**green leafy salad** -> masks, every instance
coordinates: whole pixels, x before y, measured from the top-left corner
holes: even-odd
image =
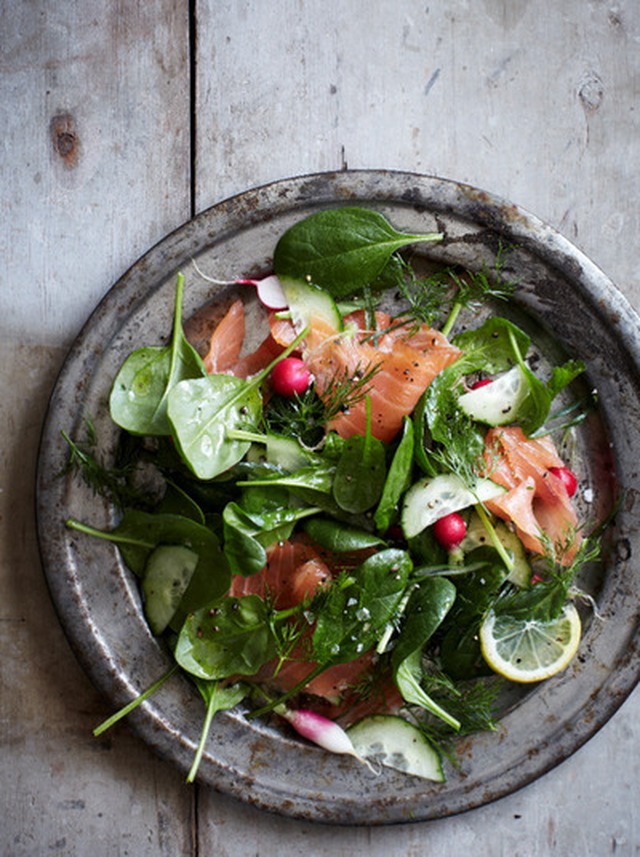
[[[73,518],[66,522],[75,532],[112,541],[140,584],[146,619],[153,634],[162,639],[174,664],[157,682],[96,730],[97,735],[146,699],[179,669],[191,678],[204,700],[202,737],[188,779],[195,779],[214,714],[243,702],[245,718],[276,717],[328,751],[351,754],[378,773],[382,765],[442,783],[445,759],[454,764],[457,736],[495,728],[503,685],[541,681],[567,668],[582,636],[575,579],[583,564],[598,558],[598,538],[585,533],[574,504],[580,481],[558,452],[562,438],[592,407],[591,399],[560,406],[556,398],[586,367],[574,359],[540,371],[527,332],[487,307],[508,306],[518,286],[505,278],[509,250],[500,249],[492,266],[473,272],[449,266],[420,273],[407,255],[410,246],[441,241],[443,235],[401,233],[375,210],[347,207],[316,212],[284,232],[273,251],[273,273],[261,280],[236,279],[238,298],[224,308],[202,355],[186,337],[182,317],[184,277],[178,273],[173,328],[166,344],[140,343],[113,379],[109,411],[121,430],[116,465],[107,469],[95,452],[96,436],[88,415],[85,439],[68,438],[69,468],[117,506],[120,522],[110,531],[97,530]],[[269,333],[256,350],[244,354],[244,295],[257,293]],[[483,323],[458,330],[462,309],[483,310]]]

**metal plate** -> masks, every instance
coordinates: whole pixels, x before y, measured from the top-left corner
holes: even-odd
[[[73,346],[53,393],[43,432],[37,485],[39,538],[46,577],[62,623],[82,666],[115,709],[155,682],[171,661],[147,629],[136,584],[112,546],[67,530],[65,520],[70,514],[101,528],[115,523],[115,512],[75,480],[57,478],[67,455],[60,430],[81,436],[84,414],[92,415],[107,460],[118,436],[108,417],[107,398],[116,369],[135,346],[165,342],[171,327],[176,271],[186,272],[185,318],[212,299],[212,286],[198,276],[190,260],[222,280],[266,272],[278,237],[297,220],[321,208],[351,203],[380,209],[400,230],[445,232],[445,241],[429,248],[429,258],[477,268],[492,261],[500,244],[511,247],[508,276],[519,280],[517,310],[533,320],[542,339],[588,363],[588,383],[598,389],[600,414],[590,419],[578,438],[584,464],[580,479],[595,520],[611,502],[614,469],[625,500],[610,533],[598,572],[584,584],[597,599],[599,615],[586,611],[584,637],[577,657],[566,672],[513,698],[502,715],[499,731],[460,740],[458,747],[459,770],[449,770],[447,783],[438,785],[385,770],[378,778],[350,758],[332,756],[297,740],[273,723],[246,721],[240,711],[216,715],[200,773],[203,782],[257,806],[291,816],[332,823],[372,825],[434,819],[480,806],[524,786],[563,760],[584,743],[609,719],[639,680],[640,662],[637,656],[640,572],[635,556],[640,546],[635,500],[640,458],[640,342],[638,318],[607,277],[559,234],[519,208],[482,191],[450,181],[406,173],[359,171],[321,174],[282,181],[241,194],[210,209],[163,240],[126,273],[96,309]],[[204,712],[199,696],[185,677],[176,676],[129,717],[133,727],[157,752],[187,772],[198,740]]]

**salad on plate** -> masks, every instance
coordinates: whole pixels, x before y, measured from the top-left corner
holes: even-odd
[[[149,629],[167,646],[173,665],[156,683],[95,730],[97,735],[146,699],[179,669],[193,680],[204,700],[202,736],[188,779],[195,779],[214,714],[245,701],[247,718],[276,717],[327,751],[351,754],[377,772],[381,765],[439,782],[446,780],[443,759],[455,764],[455,738],[497,726],[498,697],[506,683],[529,684],[550,678],[569,666],[581,639],[578,576],[583,565],[598,559],[598,530],[589,531],[578,513],[579,463],[571,461],[571,433],[593,405],[591,397],[572,400],[569,385],[586,370],[578,359],[547,366],[522,328],[496,310],[510,303],[518,284],[506,280],[509,248],[500,248],[492,266],[473,271],[441,266],[423,271],[407,253],[411,247],[441,240],[439,233],[419,235],[397,231],[382,214],[366,208],[344,207],[320,211],[296,223],[280,237],[273,254],[273,271],[263,279],[234,279],[234,296],[204,320],[205,340],[196,349],[193,323],[181,320],[185,276],[177,275],[173,329],[166,345],[140,343],[114,377],[109,404],[111,417],[122,431],[116,466],[107,470],[93,453],[93,426],[87,414],[87,440],[69,442],[69,465],[119,508],[119,523],[107,532],[70,518],[66,524],[75,531],[114,542],[139,582]],[[265,335],[255,348],[246,349],[247,302],[258,297]]]

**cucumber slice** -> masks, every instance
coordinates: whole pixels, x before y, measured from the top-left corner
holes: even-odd
[[[343,321],[333,297],[326,292],[302,280],[291,278],[281,278],[282,287],[288,303],[295,329],[299,333],[308,326],[312,317],[319,317],[333,329],[340,332],[343,328]]]
[[[310,463],[310,458],[295,439],[282,436],[270,434],[266,436],[266,447],[267,461],[280,466],[290,474]]]
[[[494,529],[499,540],[512,555],[514,564],[512,569],[508,576],[508,580],[518,586],[523,587],[528,585],[531,577],[532,571],[524,546],[515,533],[510,530],[502,521],[494,523]],[[491,545],[491,540],[479,516],[474,513],[470,518],[466,534],[459,547],[463,554],[482,546]]]
[[[529,393],[529,387],[521,367],[517,365],[488,384],[461,395],[458,400],[458,404],[463,411],[474,420],[493,426],[503,425],[514,421],[517,415],[518,410]]]
[[[145,596],[145,615],[153,633],[159,635],[165,630],[175,613],[188,586],[199,559],[198,554],[183,545],[163,545],[156,548],[149,556],[142,585]]]
[[[505,489],[488,479],[478,479],[476,486],[476,492],[471,492],[460,478],[454,474],[443,474],[430,479],[422,479],[413,485],[406,493],[401,515],[402,527],[406,538],[411,538],[417,535],[440,518],[469,506],[495,498],[503,493]]]
[[[364,758],[376,760],[382,765],[393,768],[404,773],[439,782],[445,781],[441,757],[437,750],[433,747],[420,730],[403,718],[393,715],[375,715],[365,718],[346,730],[357,754]]]

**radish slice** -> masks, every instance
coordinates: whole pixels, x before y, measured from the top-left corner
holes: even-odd
[[[236,282],[239,284],[250,284],[256,287],[258,296],[262,304],[269,309],[277,310],[281,310],[288,307],[288,303],[278,276],[271,275],[259,280],[251,279],[241,279]]]

